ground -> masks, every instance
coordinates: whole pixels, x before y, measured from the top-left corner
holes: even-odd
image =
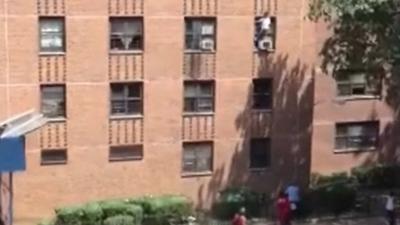
[[[311,221],[295,221],[291,224],[293,225],[309,225],[313,224],[318,225],[386,225],[387,223],[384,217],[368,217],[368,218],[348,219],[329,220],[325,221],[319,221],[315,220]],[[271,222],[261,222],[260,220],[260,222],[252,224],[253,225],[274,225],[277,223]],[[399,222],[398,220],[397,224],[400,224]]]

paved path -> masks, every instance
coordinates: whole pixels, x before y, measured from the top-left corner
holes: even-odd
[[[368,218],[350,219],[341,219],[335,220],[321,221],[315,220],[304,222],[306,221],[296,221],[292,222],[292,225],[388,225],[384,217],[372,217],[372,218]],[[252,223],[252,225],[276,225],[276,223],[270,222],[261,222],[261,221],[256,223]],[[400,225],[400,220],[399,219],[396,223]]]

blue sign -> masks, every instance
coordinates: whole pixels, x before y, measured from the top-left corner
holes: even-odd
[[[13,138],[1,138],[0,141],[0,173],[3,172],[10,172],[21,171],[25,170],[26,166],[25,159],[25,141],[24,137],[17,137]]]

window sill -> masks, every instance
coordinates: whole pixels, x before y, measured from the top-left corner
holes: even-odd
[[[111,115],[109,118],[112,120],[117,120],[132,119],[142,119],[143,117],[143,115]]]
[[[273,53],[277,50],[274,48],[272,49],[268,49],[264,50],[258,49],[254,49],[253,52],[257,54],[264,53]]]
[[[376,151],[378,149],[375,147],[371,147],[369,148],[361,149],[357,148],[353,148],[345,149],[341,150],[337,149],[334,150],[334,154],[338,154],[355,153],[364,153]]]
[[[67,121],[67,118],[63,117],[59,117],[61,118],[47,118],[47,121],[50,123],[65,122]]]
[[[254,109],[253,107],[252,112],[255,113],[272,113],[272,109]]]
[[[182,173],[181,177],[182,176],[184,178],[196,177],[211,176],[213,172],[211,171],[207,171],[203,172],[186,172]]]
[[[344,96],[336,97],[335,100],[338,101],[350,101],[367,100],[377,100],[381,99],[381,96],[371,95],[352,95],[350,96]]]
[[[66,55],[66,52],[41,52],[40,51],[39,56],[62,56]]]
[[[184,50],[184,53],[187,54],[215,54],[216,52],[216,50]]]
[[[111,163],[116,162],[126,162],[135,161],[139,161],[143,160],[143,157],[127,157],[123,158],[109,158],[109,162]]]
[[[120,50],[110,50],[109,53],[111,55],[140,55],[144,53],[144,51],[142,50],[126,50],[128,51]]]
[[[267,172],[268,168],[269,167],[265,167],[261,168],[249,168],[249,171],[252,173],[260,173]]]
[[[50,161],[48,162],[41,162],[40,165],[43,166],[51,166],[62,165],[66,165],[67,163],[67,161]]]
[[[187,112],[183,113],[183,116],[214,116],[215,113],[213,112]]]

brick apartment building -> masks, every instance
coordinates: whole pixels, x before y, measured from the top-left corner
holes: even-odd
[[[0,120],[33,108],[41,111],[52,120],[44,127],[28,136],[26,140],[27,171],[15,175],[15,210],[16,224],[30,224],[51,214],[55,207],[98,199],[149,194],[178,193],[191,197],[199,207],[209,207],[221,189],[230,185],[247,185],[260,191],[271,191],[294,180],[306,185],[310,172],[328,173],[348,169],[381,156],[374,151],[366,153],[354,150],[364,149],[373,150],[378,145],[377,136],[384,131],[392,119],[391,112],[382,99],[382,95],[368,85],[361,73],[336,82],[317,69],[319,64],[318,51],[324,39],[324,29],[304,19],[307,13],[308,2],[304,0],[257,0],[243,1],[219,0],[0,0]],[[256,30],[255,20],[267,10],[273,18],[272,32],[266,36],[265,43],[254,42]]]

